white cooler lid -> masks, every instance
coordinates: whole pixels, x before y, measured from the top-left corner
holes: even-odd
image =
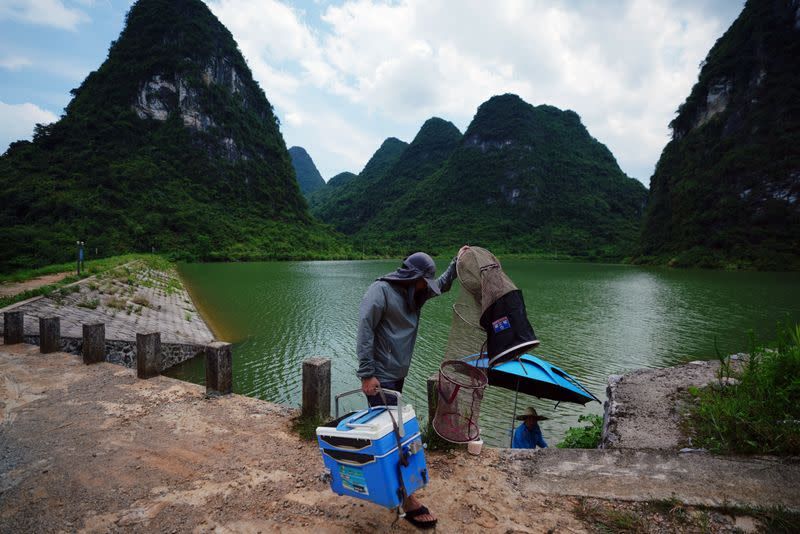
[[[335,427],[317,427],[316,432],[317,436],[334,436],[354,438],[376,440],[383,437],[394,430],[392,421],[386,407],[377,407],[372,410],[379,409],[381,413],[372,417],[361,426],[356,427],[345,430],[339,430]],[[404,427],[407,422],[416,417],[414,409],[411,405],[404,405],[402,412]],[[350,420],[362,418],[367,412],[367,410],[360,410],[347,419]],[[392,411],[395,421],[398,422],[397,409],[394,405],[387,408]]]

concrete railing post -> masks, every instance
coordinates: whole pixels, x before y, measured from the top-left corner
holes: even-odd
[[[47,353],[57,352],[61,350],[60,321],[59,317],[39,317],[39,339],[40,353],[44,354]]]
[[[330,417],[331,389],[331,360],[324,358],[311,358],[303,362],[302,371],[302,417],[309,417],[317,416],[325,419]]]
[[[137,363],[137,377],[144,379],[152,378],[159,375],[161,368],[161,346],[160,333],[157,332],[153,333],[137,333],[137,351],[136,355]]]
[[[232,359],[231,344],[223,342],[213,342],[205,346],[206,368],[206,394],[219,394],[226,395],[232,393]]]
[[[431,425],[435,416],[438,400],[438,390],[439,374],[437,371],[427,379],[427,389],[428,411],[428,421]]]
[[[105,327],[104,323],[98,323],[94,324],[83,324],[82,351],[82,357],[85,364],[99,363],[105,361],[106,354],[105,341]]]
[[[10,312],[4,312],[4,343],[7,345],[15,344],[24,342],[24,314],[20,311],[14,311]]]

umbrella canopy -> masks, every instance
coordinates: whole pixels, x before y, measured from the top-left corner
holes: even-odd
[[[566,372],[544,360],[529,354],[525,354],[515,360],[511,360],[489,368],[488,373],[488,384],[537,397],[562,402],[569,402],[584,405],[592,400],[601,401]],[[464,357],[463,361],[478,368],[486,370],[489,366],[489,359],[485,352]]]

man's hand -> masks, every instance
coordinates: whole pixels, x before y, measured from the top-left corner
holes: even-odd
[[[366,378],[362,378],[362,390],[364,394],[369,395],[373,395],[377,394],[380,386],[379,380],[375,377],[370,377]]]
[[[463,245],[459,250],[457,254],[457,260],[460,259],[461,255],[470,248],[469,245]]]

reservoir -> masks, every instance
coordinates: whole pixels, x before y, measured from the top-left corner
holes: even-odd
[[[648,268],[635,266],[510,259],[502,267],[524,294],[528,315],[542,345],[532,353],[561,367],[604,401],[607,376],[641,368],[659,368],[699,359],[713,359],[717,356],[749,349],[751,331],[759,341],[773,341],[778,322],[800,322],[800,273],[731,272]],[[234,392],[274,402],[299,406],[301,394],[301,361],[314,356],[332,359],[332,394],[357,388],[355,345],[359,303],[370,282],[398,267],[400,260],[366,261],[276,262],[184,264],[178,269],[195,302],[219,338],[233,343]],[[456,280],[451,291],[424,304],[414,358],[404,390],[404,398],[414,406],[420,419],[427,414],[426,379],[439,368],[444,355],[455,299],[460,288]],[[480,425],[486,445],[508,446],[515,392],[489,387],[482,403]],[[540,423],[546,440],[553,447],[581,414],[602,414],[601,404],[576,405],[555,403],[519,394],[517,413],[531,405],[551,419]],[[198,383],[204,382],[204,362],[198,357],[168,371],[171,376]],[[345,408],[358,409],[364,404],[352,396]],[[437,261],[437,274],[447,267],[447,260]]]

